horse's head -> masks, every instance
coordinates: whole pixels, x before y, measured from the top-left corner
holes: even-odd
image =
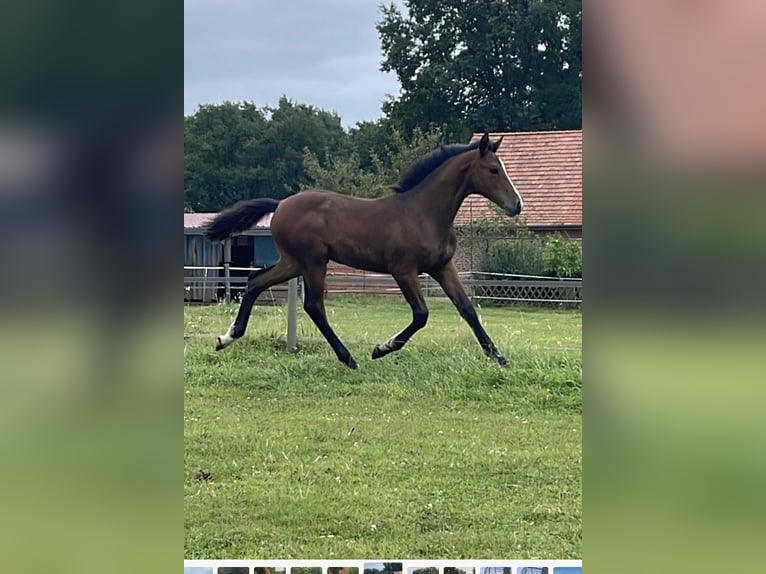
[[[471,168],[469,176],[469,193],[476,193],[485,197],[503,209],[508,216],[516,216],[521,212],[523,205],[522,198],[512,182],[503,162],[495,153],[502,142],[502,137],[494,142],[490,142],[489,134],[485,133],[479,142],[478,154]]]

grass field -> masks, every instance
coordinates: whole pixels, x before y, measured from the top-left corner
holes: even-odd
[[[359,364],[355,372],[342,365],[305,314],[299,310],[299,352],[285,352],[285,308],[256,306],[246,336],[218,354],[212,349],[215,335],[225,332],[238,306],[185,307],[184,503],[185,507],[185,558],[410,558],[581,558],[581,316],[579,312],[487,307],[480,310],[482,322],[512,366],[503,370],[483,355],[470,330],[447,301],[429,299],[430,323],[399,352],[375,361],[369,359],[373,346],[398,332],[411,318],[403,298],[329,299],[328,318]]]

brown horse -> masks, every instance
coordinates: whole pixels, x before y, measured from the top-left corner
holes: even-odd
[[[491,142],[486,132],[478,143],[444,146],[412,164],[393,188],[394,194],[378,199],[363,199],[323,190],[306,190],[283,200],[259,199],[241,202],[221,212],[209,225],[205,233],[210,240],[223,240],[234,232],[246,230],[270,212],[274,212],[271,224],[272,235],[281,257],[275,265],[251,273],[237,316],[227,333],[216,339],[216,350],[223,349],[245,333],[252,307],[258,295],[270,286],[303,275],[305,291],[304,309],[330,344],[340,361],[351,368],[356,368],[356,362],[328,323],[323,302],[327,262],[331,260],[357,268],[392,275],[412,309],[412,321],[403,331],[373,349],[371,358],[376,359],[402,348],[412,335],[426,325],[428,312],[418,278],[419,273],[427,273],[438,282],[471,328],[485,353],[504,367],[507,363],[481,325],[477,315],[460,282],[453,258],[457,246],[453,221],[462,202],[470,193],[480,194],[498,205],[510,216],[520,214],[522,200],[496,152],[502,140]]]

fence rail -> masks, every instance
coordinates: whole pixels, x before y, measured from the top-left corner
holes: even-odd
[[[491,301],[496,304],[511,303],[551,304],[561,306],[576,306],[582,303],[582,278],[556,278],[537,276],[470,271],[458,273],[471,299],[479,301]],[[208,302],[224,299],[229,300],[245,289],[248,276],[231,275],[231,272],[250,272],[256,268],[184,266],[184,286],[185,300]],[[400,291],[396,283],[390,275],[364,272],[350,272],[332,271],[327,274],[325,290],[327,295],[358,294],[398,295]],[[420,275],[421,287],[427,297],[444,296],[440,286],[430,276]],[[272,288],[267,295],[272,299],[286,299],[288,294],[287,282]]]

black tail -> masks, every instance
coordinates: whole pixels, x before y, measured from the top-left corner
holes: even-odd
[[[247,230],[258,222],[263,216],[276,210],[280,200],[265,198],[260,198],[251,200],[239,202],[219,213],[205,228],[205,236],[212,241],[220,241],[225,239],[235,232]]]

